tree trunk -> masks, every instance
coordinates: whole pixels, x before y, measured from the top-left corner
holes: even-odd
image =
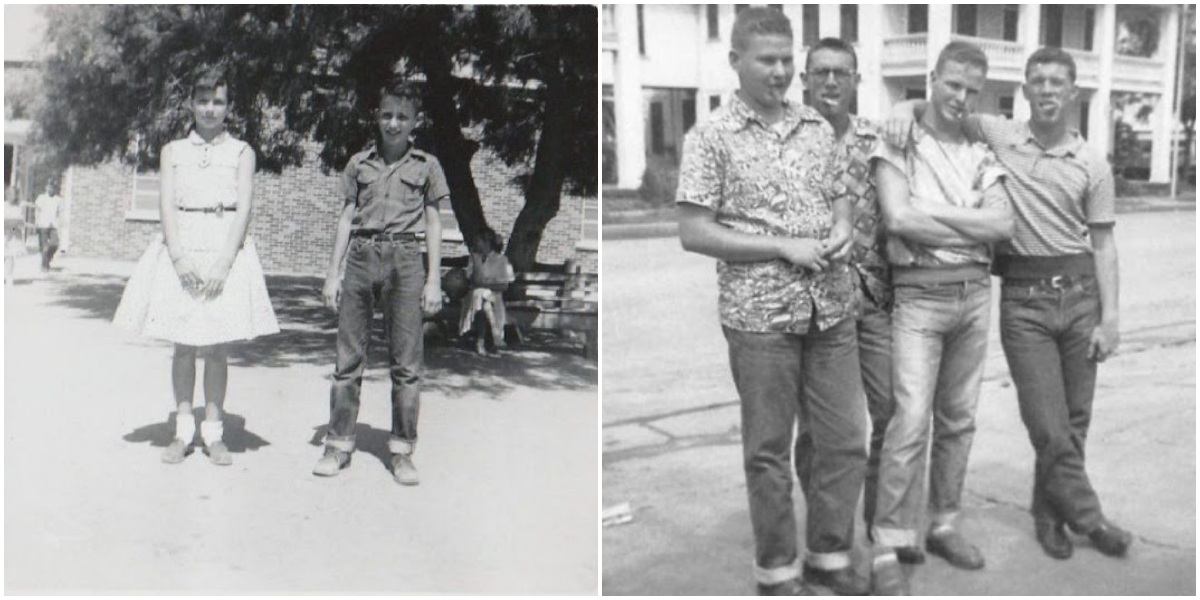
[[[453,211],[465,240],[487,225],[478,190],[474,181],[470,165],[472,157],[479,148],[479,144],[464,137],[459,126],[459,116],[455,100],[454,80],[451,74],[449,59],[434,65],[424,65],[428,83],[427,112],[431,119],[431,128],[436,149],[436,155],[443,168],[450,191]]]
[[[516,271],[529,271],[535,267],[537,254],[545,227],[557,214],[566,173],[566,161],[569,154],[571,127],[571,97],[561,84],[550,83],[546,90],[545,116],[542,125],[535,158],[534,169],[527,188],[525,203],[515,222],[506,253]]]

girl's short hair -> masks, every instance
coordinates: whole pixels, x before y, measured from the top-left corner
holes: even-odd
[[[411,101],[418,112],[422,109],[423,102],[422,91],[419,85],[413,82],[401,79],[396,79],[389,82],[380,89],[379,94],[379,104],[382,104],[382,99],[386,96],[390,96],[405,100]]]
[[[191,91],[193,98],[198,92],[207,91],[214,91],[220,87],[225,87],[228,95],[229,90],[228,79],[225,68],[220,66],[214,66],[201,69],[194,80]]]

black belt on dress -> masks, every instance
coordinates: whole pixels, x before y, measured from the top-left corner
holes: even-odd
[[[363,238],[375,241],[390,241],[394,242],[401,241],[417,241],[416,234],[409,232],[393,232],[389,233],[370,230],[356,230],[351,232],[351,237],[356,238]]]
[[[238,207],[235,205],[226,207],[228,206],[218,205],[206,207],[190,207],[178,206],[177,209],[183,212],[196,212],[208,214],[215,214],[221,217],[224,211],[235,211]]]

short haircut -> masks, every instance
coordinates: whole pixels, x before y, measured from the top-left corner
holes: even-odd
[[[813,46],[809,50],[806,59],[806,71],[811,63],[811,58],[813,54],[820,50],[832,50],[848,54],[852,57],[854,64],[854,68],[857,69],[857,55],[852,45],[839,38],[828,37],[821,39]]]
[[[226,70],[223,66],[203,67],[197,74],[193,82],[191,93],[193,97],[199,92],[206,91],[214,91],[220,87],[225,87],[227,92],[227,98],[229,94],[228,76]]]
[[[412,102],[417,112],[421,111],[423,104],[423,95],[420,86],[414,82],[402,79],[394,79],[385,85],[380,89],[378,98],[379,102],[378,106],[382,105],[382,101],[384,97],[389,96]]]
[[[947,44],[939,54],[934,70],[940,73],[945,62],[950,61],[961,64],[978,67],[986,74],[988,67],[988,60],[986,54],[977,46],[971,43],[957,40]]]
[[[1059,64],[1067,67],[1070,80],[1075,83],[1076,77],[1076,64],[1071,54],[1058,47],[1047,46],[1039,49],[1032,54],[1028,59],[1025,66],[1025,75],[1027,79],[1030,68],[1038,64]]]
[[[748,47],[750,37],[756,35],[775,35],[784,36],[790,39],[794,39],[793,33],[790,21],[781,11],[773,8],[759,7],[747,7],[738,13],[733,24],[731,36],[731,45],[734,50],[743,51]]]

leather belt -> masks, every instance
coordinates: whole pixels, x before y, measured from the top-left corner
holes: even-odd
[[[178,206],[177,210],[184,212],[197,212],[207,214],[215,214],[219,217],[222,216],[225,211],[236,211],[236,205],[226,207],[228,206],[218,205],[206,207],[190,207]]]
[[[393,242],[402,241],[417,241],[416,234],[409,232],[395,232],[389,233],[366,230],[351,231],[351,237],[369,239],[373,241],[389,241]]]
[[[1092,278],[1090,275],[1077,276],[1057,275],[1052,277],[1036,279],[1030,278],[1003,278],[1002,282],[1002,286],[1028,287],[1043,287],[1058,290],[1066,289],[1072,285],[1077,284]]]

